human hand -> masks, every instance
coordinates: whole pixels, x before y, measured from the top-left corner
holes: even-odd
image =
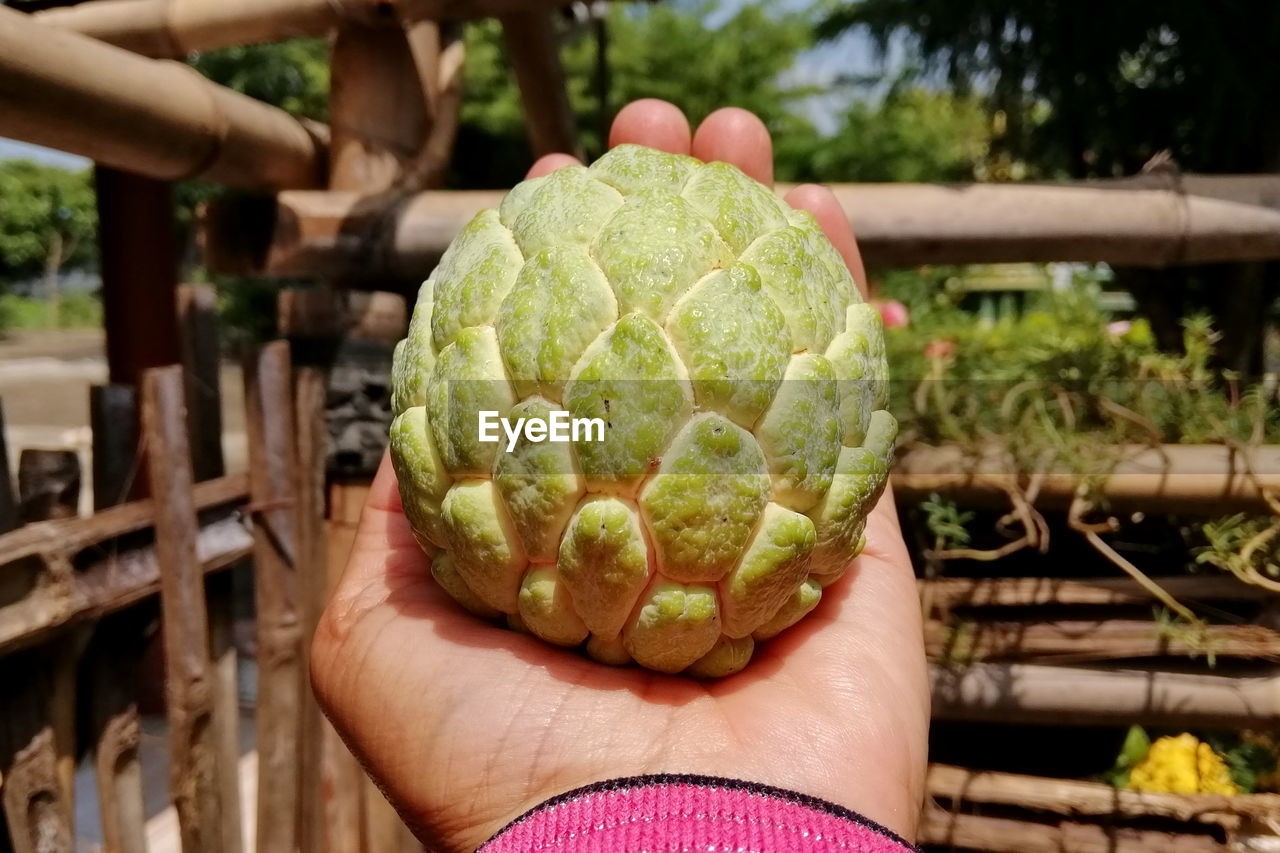
[[[555,794],[604,779],[664,772],[705,774],[763,783],[817,796],[860,812],[910,840],[921,804],[929,704],[919,609],[913,573],[888,490],[868,519],[865,549],[846,575],[827,589],[817,609],[794,627],[760,647],[744,672],[715,682],[699,682],[637,668],[613,669],[524,635],[492,626],[463,611],[430,579],[428,561],[409,531],[388,459],[384,458],[367,502],[348,565],[318,628],[312,651],[312,679],[318,698],[344,739],[424,843],[446,850],[471,850],[515,817]],[[610,136],[610,146],[630,142],[733,164],[762,182],[772,183],[772,148],[768,131],[756,116],[736,108],[714,112],[693,134],[680,110],[662,101],[637,101],[619,112]],[[788,193],[786,201],[813,214],[862,286],[866,277],[852,231],[834,196],[825,188],[805,184]],[[530,178],[576,161],[566,155],[548,155],[534,164]]]

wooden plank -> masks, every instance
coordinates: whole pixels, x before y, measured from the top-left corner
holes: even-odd
[[[7,832],[0,832],[0,847],[4,847],[6,834],[14,853],[36,853],[70,850],[73,837],[71,791],[64,763],[69,747],[65,713],[50,713],[65,709],[66,695],[65,670],[51,674],[44,653],[28,651],[0,659],[0,684],[4,684],[5,706],[0,718],[0,804],[4,816],[0,829],[7,825]],[[0,423],[0,461],[5,465],[0,480],[0,522],[6,529],[19,523],[19,501],[15,498],[9,476],[7,442]],[[25,485],[29,497],[46,491],[29,463]],[[58,590],[64,583],[41,586]],[[62,697],[55,692],[62,681]]]
[[[160,559],[153,544],[117,548],[114,544],[102,550],[100,557],[95,547],[93,558],[78,564],[76,570],[60,582],[37,588],[14,603],[0,607],[0,654],[45,640],[57,630],[124,608],[158,592],[160,588]],[[202,525],[197,538],[197,551],[202,572],[206,574],[220,570],[247,557],[252,550],[252,538],[242,519],[230,517]],[[14,563],[9,563],[0,575],[13,573]]]
[[[955,849],[983,850],[992,853],[1149,853],[1157,850],[1163,853],[1226,853],[1231,849],[1208,834],[1183,834],[1064,821],[1054,823],[948,812],[934,805],[926,805],[917,841],[922,844],[943,846]]]
[[[1063,619],[1047,621],[967,619],[948,624],[933,619],[925,624],[926,650],[931,659],[953,662],[1008,661],[1074,662],[1164,657],[1274,659],[1280,658],[1280,632],[1262,625],[1208,625],[1198,629],[1187,628],[1164,630],[1154,621],[1119,619],[1078,620]]]
[[[91,705],[90,712],[90,731],[104,847],[109,853],[146,853],[144,830],[146,818],[143,796],[142,773],[138,754],[140,726],[136,700],[136,667],[145,647],[144,630],[155,617],[154,608],[147,603],[123,612],[108,616],[99,624],[88,654],[87,670],[90,674]]]
[[[0,683],[5,685],[5,712],[0,715],[0,795],[13,853],[62,853],[73,849],[72,810],[59,777],[56,726],[50,718],[48,705],[53,689],[47,668],[39,652],[29,651],[0,660]]]
[[[139,469],[137,428],[138,412],[136,386],[124,384],[94,385],[90,389],[90,424],[93,441],[92,463],[93,505],[96,511],[119,505],[127,500],[135,488]]]
[[[977,770],[941,764],[930,764],[926,782],[927,795],[969,809],[975,806],[988,805],[1012,806],[1076,818],[1134,818],[1155,817],[1187,822],[1220,825],[1234,825],[1242,818],[1265,820],[1280,814],[1280,794],[1225,795],[1157,793],[1118,789],[1103,783]]]
[[[32,556],[46,557],[52,554],[71,555],[113,539],[152,527],[157,502],[148,498],[113,507],[84,518],[72,518],[33,523],[14,531],[0,535],[0,566]],[[221,506],[242,503],[248,498],[249,483],[247,474],[234,474],[195,485],[193,495],[195,510],[202,511]]]
[[[146,853],[144,833],[145,815],[139,747],[140,724],[137,706],[137,666],[145,648],[147,627],[159,619],[156,603],[150,600],[118,613],[108,615],[98,623],[85,667],[90,674],[90,736],[104,846],[111,853]],[[100,511],[127,499],[137,470],[137,394],[134,386],[109,385],[90,388],[90,417],[93,439],[94,510]]]
[[[1202,728],[1267,729],[1280,725],[1280,677],[1274,669],[1268,675],[1243,677],[1132,669],[1107,669],[1016,663],[980,663],[964,666],[931,665],[930,669],[934,718],[1053,725],[1144,725],[1186,729]]]
[[[582,160],[583,153],[578,137],[575,117],[569,102],[554,23],[550,14],[542,10],[529,10],[505,16],[501,19],[505,46],[519,89],[529,138],[535,157],[551,153],[568,153]]]
[[[944,578],[916,581],[922,600],[927,600],[936,613],[958,608],[1021,607],[1051,605],[1124,605],[1145,604],[1154,600],[1152,593],[1129,578],[1101,578],[1071,579],[1055,577],[1017,578]],[[1271,599],[1273,593],[1224,573],[1210,575],[1157,577],[1157,583],[1179,601],[1258,601]]]
[[[299,746],[302,676],[300,647],[302,639],[297,573],[299,552],[295,474],[297,454],[289,344],[279,341],[265,345],[245,370],[251,492],[256,511],[254,521],[258,667],[257,743],[259,758],[257,849],[263,853],[295,849],[299,822]]]
[[[5,106],[5,133],[9,137],[78,154],[112,167],[167,181],[196,178],[246,189],[320,187],[324,158],[323,132],[281,110],[211,82],[189,67],[145,58],[77,33],[43,24],[18,11],[0,7],[0,100]]]
[[[177,320],[182,357],[188,434],[191,445],[193,474],[196,481],[215,479],[225,473],[222,445],[222,420],[220,386],[220,350],[217,325],[217,293],[210,285],[183,284],[178,286],[176,296]],[[240,722],[237,654],[233,639],[233,578],[230,572],[206,576],[206,598],[208,603],[210,652],[215,674],[214,725],[222,767],[236,767],[239,755],[239,726]],[[227,844],[226,853],[240,853],[242,841],[239,782],[237,773],[221,774],[223,837]]]
[[[155,504],[156,547],[162,568],[161,588],[170,742],[171,789],[180,824],[184,853],[217,853],[230,848],[224,834],[221,774],[235,772],[235,767],[223,767],[214,724],[215,678],[210,658],[203,576],[197,554],[197,523],[184,405],[185,393],[181,366],[151,369],[144,374],[142,400],[142,426],[148,461],[150,490]]]
[[[365,774],[331,726],[327,726],[327,733],[323,742],[322,767],[326,792],[324,822],[328,836],[324,849],[333,853],[362,850],[374,853],[363,846],[364,796]],[[345,567],[353,542],[361,511],[369,490],[368,483],[334,481],[327,486],[328,516],[325,529],[325,541],[327,572],[327,598],[337,583]]]
[[[324,373],[313,367],[298,370],[296,379],[297,469],[298,574],[299,596],[302,618],[302,653],[301,680],[302,708],[300,746],[300,794],[299,849],[305,853],[324,851],[330,845],[336,850],[344,849],[333,837],[335,827],[329,825],[328,781],[325,777],[325,755],[328,740],[337,737],[319,708],[309,685],[309,638],[313,636],[328,595],[325,538],[326,445],[328,434],[325,413],[326,390]]]
[[[185,372],[188,433],[191,437],[193,473],[197,482],[217,478],[225,474],[222,444],[222,422],[220,378],[221,357],[217,323],[217,292],[211,285],[183,284],[178,286],[176,296],[176,319],[181,359]]]
[[[6,533],[18,526],[18,507],[17,494],[12,481],[3,410],[4,406],[0,405],[0,534]]]
[[[49,674],[49,694],[46,701],[47,714],[53,735],[58,779],[68,811],[74,816],[74,778],[76,759],[76,682],[78,662],[88,635],[82,629],[60,637],[42,650],[42,664]],[[22,450],[19,461],[19,519],[24,523],[76,516],[82,478],[79,458],[73,450]],[[48,563],[45,568],[55,588],[66,588],[70,580],[64,563]]]

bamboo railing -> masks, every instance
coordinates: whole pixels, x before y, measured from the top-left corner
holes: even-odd
[[[1154,670],[1104,669],[1013,663],[980,663],[957,666],[933,664],[931,670],[934,718],[948,720],[977,720],[1052,725],[1122,725],[1139,724],[1180,728],[1272,728],[1280,724],[1280,675],[1244,676],[1207,675]]]
[[[350,23],[373,25],[426,20],[456,20],[550,12],[567,4],[564,0],[255,0],[97,0],[35,14],[38,20],[98,39],[146,56],[172,58],[228,46],[280,41],[301,36],[323,36],[335,27]]]
[[[1146,511],[1223,514],[1241,511],[1267,511],[1262,489],[1280,490],[1280,446],[1268,445],[1239,449],[1221,445],[1137,445],[1110,449],[1119,462],[1105,474],[1094,478],[1098,490],[1113,505],[1123,508],[1136,507]],[[980,505],[1008,505],[1008,490],[1029,478],[1015,470],[1007,451],[997,447],[977,453],[956,445],[933,446],[915,445],[900,453],[892,475],[895,493],[908,500],[921,500],[936,492],[964,497],[965,502]],[[1062,508],[1069,506],[1085,478],[1077,473],[1048,471],[1038,476],[1037,507]]]
[[[1280,209],[1257,202],[1265,196],[1242,187],[1242,179],[1280,187],[1274,176],[1210,178],[1187,176],[1180,188],[1159,187],[1144,179],[1055,184],[989,184],[961,185],[865,184],[832,186],[851,222],[868,266],[1037,261],[1094,261],[1149,266],[1231,260],[1259,260],[1280,257]],[[432,267],[457,232],[479,210],[498,205],[503,193],[491,191],[433,191],[389,202],[354,193],[283,192],[261,222],[274,222],[274,230],[247,235],[233,227],[246,215],[235,201],[209,218],[207,263],[222,272],[270,275],[345,274],[360,271],[372,278],[416,280]]]
[[[0,108],[5,136],[82,155],[100,163],[163,180],[197,178],[245,189],[305,188],[322,186],[326,129],[297,120],[284,111],[211,82],[189,67],[145,58],[79,34],[44,25],[11,8],[0,8]]]
[[[968,769],[933,763],[926,778],[927,798],[919,841],[923,844],[1014,853],[1095,853],[1145,853],[1152,850],[1212,853],[1251,849],[1254,842],[1265,845],[1268,825],[1280,812],[1280,796],[1264,794],[1235,796],[1151,793],[1117,789],[1102,783]]]

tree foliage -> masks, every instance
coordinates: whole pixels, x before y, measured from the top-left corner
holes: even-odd
[[[26,160],[0,160],[0,281],[6,284],[47,274],[63,268],[81,268],[92,266],[96,260],[96,209],[89,171],[71,171]]]
[[[754,111],[781,137],[814,132],[795,107],[810,91],[786,84],[783,74],[794,66],[799,53],[813,44],[812,24],[803,13],[771,11],[772,4],[748,3],[725,17],[717,1],[630,6],[611,3],[606,12],[608,70],[604,117],[600,112],[597,42],[589,26],[569,23],[564,27],[562,53],[570,99],[588,156],[598,155],[602,149],[601,129],[613,112],[629,101],[649,96],[675,102],[695,124],[718,107],[734,105]],[[500,26],[494,21],[470,24],[465,35],[468,53],[462,123],[450,183],[466,187],[504,187],[518,181],[531,160],[518,93],[503,51]]]
[[[1271,47],[1280,37],[1280,6],[1237,0],[1208,4],[1180,0],[1164,3],[1110,3],[1099,0],[979,0],[961,5],[941,0],[868,0],[833,7],[818,31],[828,38],[853,27],[865,27],[883,47],[904,42],[927,67],[946,74],[956,92],[983,92],[1003,131],[992,140],[994,158],[1028,162],[1031,175],[1088,177],[1133,174],[1164,151],[1185,171],[1251,173],[1280,171],[1280,117],[1275,109],[1280,73]],[[1181,345],[1181,318],[1200,311],[1210,311],[1223,335],[1218,364],[1248,374],[1260,370],[1266,310],[1280,291],[1275,265],[1221,264],[1164,271],[1123,271],[1118,280],[1136,295],[1163,348],[1176,349]]]
[[[1280,6],[1235,0],[1221,2],[1114,3],[1103,0],[984,0],[961,4],[938,0],[867,0],[835,7],[818,29],[827,37],[863,25],[886,47],[894,37],[906,39],[929,66],[944,71],[958,91],[989,91],[993,107],[1008,114],[1007,144],[1046,171],[1081,176],[1132,174],[1156,153],[1168,150],[1186,170],[1250,172],[1280,169],[1280,124],[1274,109],[1280,78],[1271,47],[1280,37]],[[1042,121],[1028,121],[1032,110],[1042,102],[1049,108]]]
[[[991,121],[978,98],[930,90],[916,84],[906,76],[880,102],[854,101],[842,116],[837,132],[829,136],[813,135],[778,139],[779,154],[786,159],[782,165],[791,180],[830,182],[954,181],[971,180],[984,170],[989,146]]]

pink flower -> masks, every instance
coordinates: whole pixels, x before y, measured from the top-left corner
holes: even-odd
[[[872,304],[879,310],[885,327],[890,328],[907,326],[910,322],[908,310],[904,304],[896,300],[873,300]]]
[[[954,341],[949,339],[934,339],[925,347],[924,354],[928,359],[942,360],[950,358],[954,356],[956,346]]]
[[[1132,325],[1131,321],[1124,320],[1110,322],[1106,326],[1106,330],[1109,336],[1116,338],[1122,337],[1130,332]]]

